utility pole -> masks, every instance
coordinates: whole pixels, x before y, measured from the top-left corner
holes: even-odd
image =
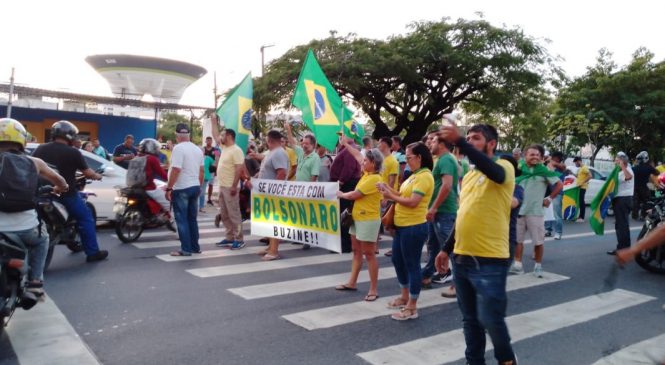
[[[268,45],[263,45],[260,47],[261,57],[262,76],[264,75],[265,71],[265,65],[264,50],[267,48],[273,47],[274,45],[275,44],[270,44]]]
[[[10,80],[10,84],[9,91],[7,108],[6,117],[9,118],[11,117],[12,105],[12,101],[14,89],[14,78],[15,70],[13,66],[12,69]]]

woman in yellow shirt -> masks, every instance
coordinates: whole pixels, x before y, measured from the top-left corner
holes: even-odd
[[[366,261],[370,278],[370,288],[364,300],[369,302],[374,301],[379,297],[377,292],[378,278],[378,264],[375,253],[375,246],[380,227],[380,213],[382,196],[377,187],[382,181],[380,173],[384,157],[378,149],[367,150],[364,159],[360,151],[349,145],[345,138],[341,138],[345,146],[362,166],[363,174],[354,191],[343,193],[341,191],[337,193],[338,198],[355,201],[352,211],[353,224],[349,230],[352,242],[353,257],[350,277],[347,283],[337,286],[335,290],[356,291],[357,280],[361,269],[364,255]]]
[[[401,184],[399,193],[384,184],[380,184],[379,188],[385,198],[396,202],[394,218],[395,232],[392,248],[392,260],[401,289],[401,296],[392,300],[388,305],[391,308],[398,308],[402,310],[391,315],[392,320],[406,320],[418,318],[416,304],[421,289],[422,279],[420,263],[423,246],[428,237],[428,230],[426,220],[428,205],[432,196],[434,187],[434,179],[431,172],[433,165],[433,158],[428,148],[421,141],[409,145],[406,150],[406,157],[407,163],[413,173]]]

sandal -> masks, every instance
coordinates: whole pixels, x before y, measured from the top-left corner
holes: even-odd
[[[267,254],[268,254],[268,250],[266,249],[262,250],[261,249],[258,253],[257,251],[257,255],[263,256]]]
[[[372,302],[377,300],[379,297],[379,295],[377,294],[369,294],[365,296],[364,301],[368,302]]]
[[[414,308],[408,308],[404,307],[398,312],[392,314],[391,317],[393,320],[402,321],[413,319],[417,319],[418,317],[418,313],[416,309]]]
[[[182,251],[174,251],[170,253],[170,256],[180,257],[183,256],[191,256],[191,253],[187,253]]]
[[[280,256],[276,255],[267,254],[267,252],[262,258],[263,261],[271,261],[280,259]]]
[[[342,291],[357,291],[357,288],[348,286],[346,284],[342,284],[335,287],[335,290]]]
[[[401,300],[403,299],[399,297],[390,301],[387,305],[388,308],[391,309],[400,309],[405,306],[406,306],[407,302],[408,301]]]

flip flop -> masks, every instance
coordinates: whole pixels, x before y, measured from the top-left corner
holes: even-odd
[[[191,256],[191,253],[186,253],[182,251],[174,251],[170,253],[170,256],[178,257],[183,256]]]
[[[403,302],[399,297],[392,300],[387,304],[387,308],[392,309],[400,309],[406,306],[407,302]]]
[[[342,291],[357,291],[357,288],[350,287],[345,284],[343,284],[335,287],[335,290]]]
[[[265,254],[262,258],[263,261],[271,261],[280,259],[280,256],[277,255]]]
[[[418,319],[418,313],[416,309],[412,309],[404,307],[399,312],[394,313],[390,316],[393,320],[402,321],[414,319]]]
[[[379,297],[379,295],[375,294],[369,294],[365,296],[364,301],[368,302],[372,302],[377,300]]]

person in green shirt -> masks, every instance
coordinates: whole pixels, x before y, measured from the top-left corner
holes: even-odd
[[[210,167],[214,164],[214,160],[210,156],[206,155],[204,159],[204,179],[201,188],[202,193],[208,184],[211,179]],[[205,194],[201,193],[199,197],[199,213],[205,213],[204,206],[205,208]]]
[[[451,278],[449,273],[439,273],[435,279],[435,259],[443,244],[450,234],[454,226],[458,205],[458,185],[459,177],[457,160],[451,152],[453,146],[438,137],[438,133],[434,133],[429,145],[430,151],[436,160],[432,172],[434,179],[434,190],[426,217],[428,222],[428,239],[427,243],[428,259],[426,266],[422,269],[423,287],[430,287],[433,279],[441,283],[444,278]]]

